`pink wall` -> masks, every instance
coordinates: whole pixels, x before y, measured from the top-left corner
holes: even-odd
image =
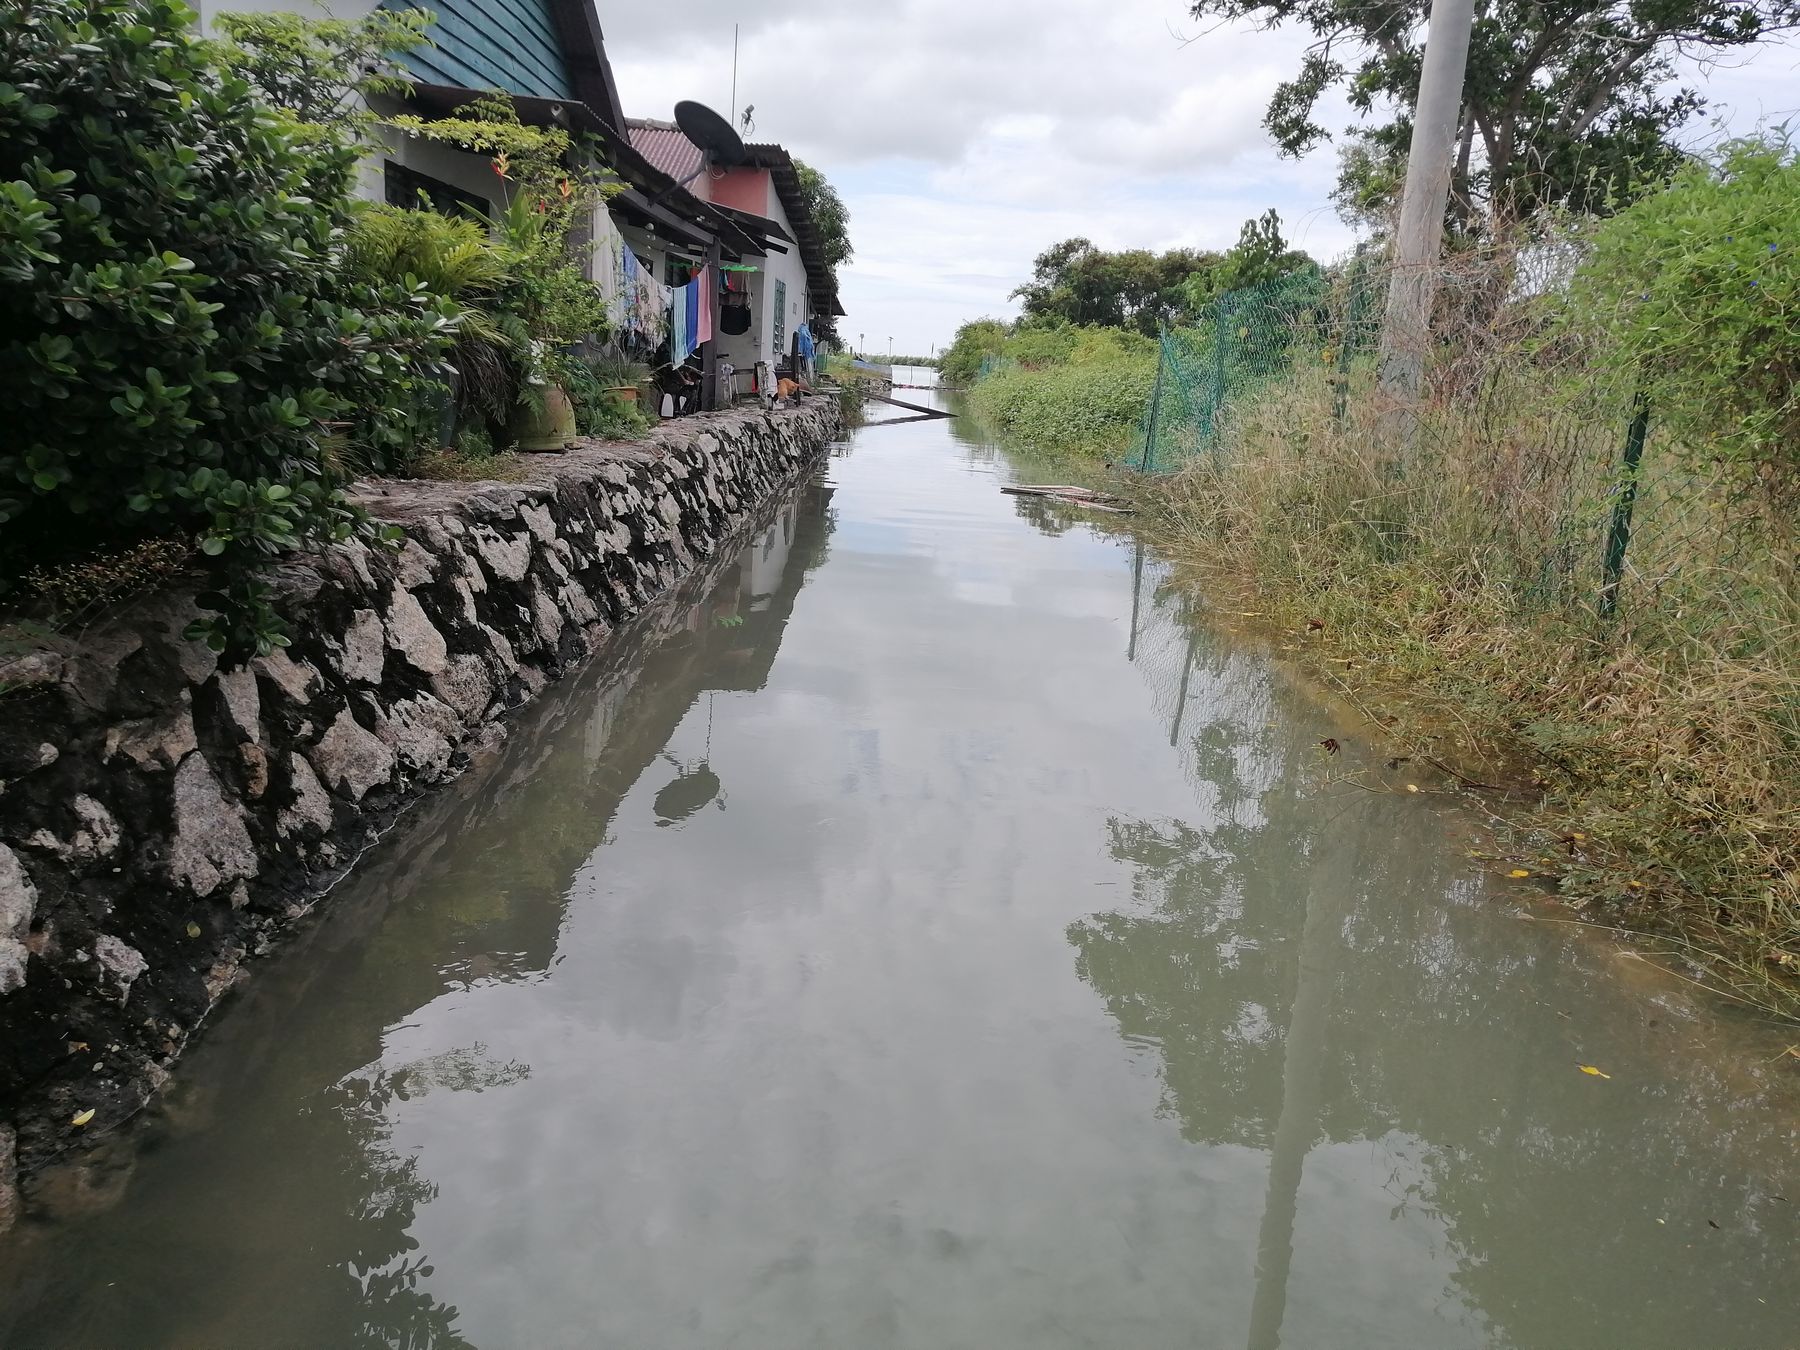
[[[769,171],[765,169],[732,168],[721,177],[711,180],[709,198],[713,202],[764,217],[769,215],[769,205],[772,185]]]

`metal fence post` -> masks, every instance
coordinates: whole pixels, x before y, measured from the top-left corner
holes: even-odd
[[[1145,444],[1140,471],[1149,473],[1153,459],[1155,444],[1159,429],[1160,405],[1167,354],[1167,336],[1159,329],[1159,358],[1151,398],[1146,427]]]
[[[1630,541],[1632,520],[1639,483],[1639,469],[1646,440],[1649,417],[1648,398],[1641,392],[1634,397],[1634,414],[1629,427],[1623,458],[1623,483],[1614,507],[1606,547],[1603,584],[1599,597],[1598,608],[1601,618],[1610,619],[1616,611],[1626,552]]]
[[[1345,311],[1335,363],[1334,380],[1334,423],[1341,428],[1347,412],[1348,394],[1348,377],[1350,349],[1355,338],[1359,315],[1362,274],[1364,263],[1364,256],[1359,252],[1354,261],[1349,275]]]
[[[1226,295],[1222,294],[1215,300],[1214,384],[1212,400],[1208,415],[1208,435],[1216,451],[1218,440],[1218,420],[1225,394],[1227,323],[1229,312]]]

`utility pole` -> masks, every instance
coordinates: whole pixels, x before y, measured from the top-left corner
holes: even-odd
[[[1406,175],[1382,340],[1380,375],[1382,394],[1403,425],[1396,428],[1409,436],[1413,425],[1412,408],[1421,392],[1448,191],[1471,34],[1474,0],[1432,0],[1427,38]]]
[[[706,257],[706,266],[701,275],[702,302],[708,306],[710,327],[713,337],[703,346],[702,405],[704,410],[710,411],[729,405],[730,400],[722,398],[719,376],[719,330],[721,304],[718,280],[723,248],[718,237],[713,235]]]

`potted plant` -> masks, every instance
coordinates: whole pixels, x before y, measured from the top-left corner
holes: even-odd
[[[601,291],[583,276],[575,239],[596,205],[619,186],[598,169],[571,167],[579,158],[566,130],[523,126],[512,103],[503,95],[491,94],[472,100],[459,116],[430,120],[405,115],[393,118],[391,124],[408,133],[490,155],[495,174],[512,186],[495,222],[496,243],[506,264],[509,283],[494,299],[494,308],[505,311],[527,340],[513,343],[506,362],[516,396],[504,431],[522,450],[555,451],[566,449],[577,437],[575,408],[566,383],[581,344],[606,336],[609,324]]]
[[[613,355],[601,354],[587,358],[587,365],[602,390],[627,403],[638,403],[640,389],[650,378],[649,368],[644,364]]]

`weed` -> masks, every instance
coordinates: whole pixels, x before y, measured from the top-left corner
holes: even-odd
[[[1363,371],[1341,416],[1330,371],[1299,367],[1291,377],[1227,409],[1222,426],[1223,457],[1200,456],[1173,478],[1139,486],[1154,532],[1202,586],[1256,591],[1256,608],[1300,635],[1348,686],[1430,719],[1450,713],[1479,741],[1532,763],[1541,798],[1512,814],[1515,827],[1584,841],[1561,866],[1561,889],[1575,905],[1663,933],[1714,982],[1761,1007],[1800,1012],[1800,990],[1789,977],[1800,948],[1800,589],[1795,586],[1793,527],[1737,475],[1696,476],[1674,452],[1647,457],[1618,621],[1600,616],[1601,550],[1624,407],[1602,379],[1578,389],[1525,344],[1490,347],[1473,384],[1444,369],[1401,472],[1383,450],[1381,405]]]
[[[994,429],[1031,446],[1105,456],[1123,452],[1137,428],[1156,376],[1155,344],[1136,335],[1110,330],[1066,328],[1023,329],[1006,340],[996,363],[972,388],[969,401],[978,415]]]

